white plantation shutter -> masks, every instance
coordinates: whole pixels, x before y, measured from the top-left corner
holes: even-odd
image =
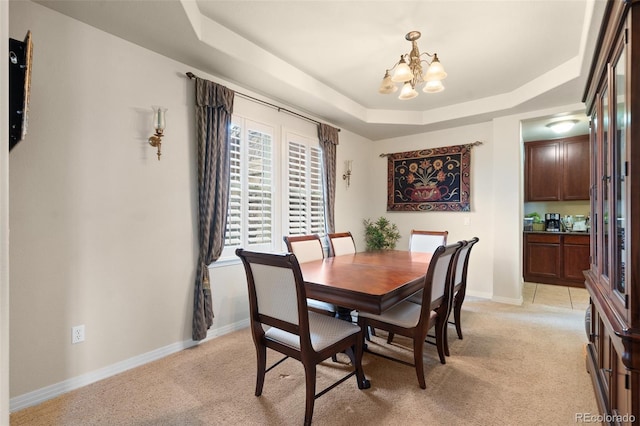
[[[270,244],[272,240],[273,180],[272,147],[272,136],[251,129],[248,133],[247,172],[248,183],[247,234],[247,245],[264,244]]]
[[[318,234],[324,237],[325,231],[323,185],[322,172],[322,154],[317,140],[310,139],[290,138],[287,145],[288,193],[288,235]]]
[[[225,246],[240,246],[242,234],[242,199],[241,162],[242,158],[241,153],[241,127],[236,124],[232,124],[230,131],[230,185],[227,220],[225,239]]]
[[[311,152],[310,165],[310,206],[309,210],[310,220],[310,234],[318,234],[322,236],[325,234],[324,197],[323,190],[323,179],[322,152],[319,146],[309,148]]]
[[[272,250],[273,240],[274,179],[273,150],[273,128],[239,118],[234,118],[230,131],[231,172],[229,204],[227,216],[227,224],[225,236],[225,248],[229,256],[236,247],[242,247],[255,250]]]
[[[289,235],[300,235],[305,234],[308,227],[307,218],[307,189],[306,184],[307,180],[306,157],[306,146],[289,141],[288,146],[288,178],[289,194],[288,199]]]

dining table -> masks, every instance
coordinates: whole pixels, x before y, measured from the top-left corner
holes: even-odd
[[[398,250],[377,250],[325,258],[300,264],[307,297],[334,304],[340,308],[339,317],[346,316],[352,310],[362,311],[375,314],[380,314],[423,288],[424,280],[432,254]]]

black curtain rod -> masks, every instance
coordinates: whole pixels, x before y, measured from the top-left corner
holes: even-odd
[[[287,109],[265,101],[240,92],[234,91],[238,95],[242,97],[253,101],[259,103],[263,104],[278,110],[278,112],[285,112],[287,113],[317,124],[322,124],[322,123],[309,117],[303,115]],[[198,77],[191,72],[187,72],[186,75],[189,79],[194,79]],[[338,133],[341,130],[338,128]]]

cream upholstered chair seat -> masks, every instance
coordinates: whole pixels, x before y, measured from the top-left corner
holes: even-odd
[[[354,327],[359,330],[358,326],[349,322],[340,320],[314,312],[309,312],[309,328],[312,348],[316,351],[321,351],[347,337],[354,332]],[[282,343],[297,350],[300,350],[300,338],[296,335],[273,327],[265,332],[265,337]]]
[[[382,320],[390,324],[400,327],[407,328],[416,327],[420,319],[421,313],[421,305],[405,301],[404,301],[397,304],[388,310],[384,311],[383,315],[365,314],[368,318],[373,319]],[[434,321],[437,315],[436,311],[430,311],[430,320],[435,325]]]

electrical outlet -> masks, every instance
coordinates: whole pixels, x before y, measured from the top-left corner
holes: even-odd
[[[78,325],[80,326],[76,326],[72,327],[72,344],[80,343],[84,341],[85,339],[85,326],[83,325]]]

